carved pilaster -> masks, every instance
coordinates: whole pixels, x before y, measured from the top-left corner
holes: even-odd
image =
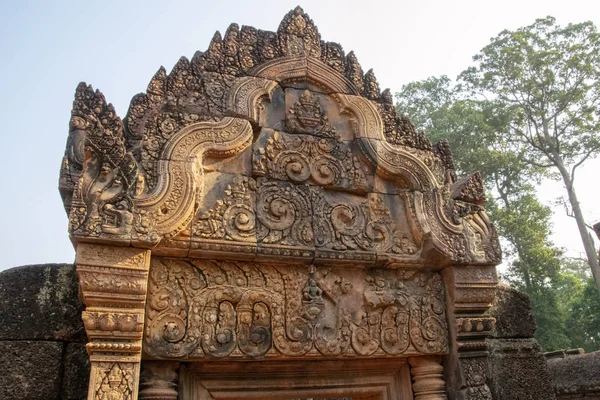
[[[413,391],[415,400],[446,400],[445,387],[445,383],[443,379],[443,369],[440,356],[429,356],[427,357],[419,357],[409,358],[409,362],[411,367],[411,374],[413,381]]]
[[[140,385],[141,389],[139,395],[139,400],[177,400],[178,396],[177,386],[179,362],[157,361],[144,361],[142,365]]]
[[[445,361],[446,381],[448,385],[448,392],[450,400],[463,400],[467,399],[488,400],[492,399],[490,391],[486,383],[486,376],[488,357],[488,351],[486,341],[495,325],[495,319],[485,315],[494,298],[497,279],[495,266],[458,266],[446,268],[443,273],[446,287],[451,345],[451,350]]]
[[[88,395],[88,400],[111,399],[137,400],[144,318],[144,307],[146,298],[150,251],[130,248],[79,243],[77,247],[76,263],[81,295],[86,306],[82,316],[89,341],[87,348],[91,363],[91,371]]]

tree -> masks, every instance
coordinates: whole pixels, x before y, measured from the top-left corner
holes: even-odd
[[[581,298],[578,294],[568,297],[568,293],[580,293],[576,291],[569,292],[567,282],[580,289],[588,277],[571,277],[563,279],[561,268],[563,263],[560,250],[553,246],[549,238],[551,231],[551,210],[539,203],[535,195],[535,182],[545,174],[545,170],[522,161],[514,146],[505,140],[502,132],[509,128],[511,119],[498,112],[496,102],[487,100],[474,100],[446,76],[406,84],[396,96],[399,114],[408,115],[420,129],[426,129],[429,137],[435,141],[447,138],[453,150],[458,172],[464,174],[479,170],[491,195],[487,207],[502,237],[504,256],[508,267],[503,279],[518,289],[526,292],[531,298],[533,312],[538,323],[536,337],[544,349],[548,351],[581,345],[583,338],[573,338],[572,332],[586,331],[583,317],[575,321],[570,330],[567,321],[572,303]]]
[[[461,74],[461,79],[472,91],[483,99],[490,99],[499,115],[508,122],[507,129],[498,130],[502,142],[512,147],[522,162],[537,168],[555,171],[564,183],[572,214],[576,221],[589,264],[597,286],[600,291],[600,268],[593,239],[589,231],[578,200],[574,184],[577,170],[584,162],[600,153],[600,37],[595,26],[590,22],[571,24],[564,28],[557,25],[553,17],[535,20],[532,25],[512,31],[504,30],[474,57],[475,65]]]
[[[564,317],[564,322],[573,347],[582,347],[587,352],[595,351],[600,349],[600,298],[597,294],[594,282],[590,275],[589,268],[586,261],[581,259],[563,259],[560,275],[554,286],[560,312]]]

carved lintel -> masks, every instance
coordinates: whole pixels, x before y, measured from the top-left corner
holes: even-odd
[[[179,362],[157,361],[143,361],[141,371],[139,400],[176,400],[178,396],[177,386]]]
[[[497,283],[496,271],[494,266],[456,266],[447,268],[443,272],[446,288],[449,318],[451,351],[445,360],[446,378],[450,400],[474,399],[491,400],[491,393],[486,383],[486,376],[488,357],[488,351],[485,339],[490,336],[495,324],[495,319],[485,315],[493,300]]]
[[[153,257],[150,273],[145,329],[144,348],[145,357],[155,359],[185,359],[191,361],[205,361],[215,358],[234,360],[251,359],[315,359],[320,357],[352,359],[406,357],[424,355],[442,355],[448,352],[448,337],[442,281],[438,273],[398,269],[354,269],[346,267],[291,265],[238,261],[189,260]]]
[[[80,283],[80,289],[86,308],[82,316],[89,342],[86,346],[91,362],[91,370],[88,400],[111,399],[136,400],[137,396],[141,355],[144,318],[144,306],[146,298],[150,251],[131,248],[79,243],[77,247],[76,265]]]
[[[441,357],[430,356],[428,357],[417,357],[409,358],[409,362],[411,367],[411,374],[413,381],[413,391],[415,400],[443,400],[447,399],[445,392],[445,383],[443,379],[443,367],[441,364]]]

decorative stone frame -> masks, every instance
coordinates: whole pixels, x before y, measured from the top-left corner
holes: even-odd
[[[500,258],[498,239],[482,205],[485,195],[479,174],[456,181],[450,150],[444,143],[431,146],[423,134],[406,127],[407,122],[396,117],[389,96],[380,93],[372,71],[364,75],[353,57],[343,59],[341,72],[336,44],[321,42],[316,26],[299,7],[285,17],[277,33],[259,32],[254,47],[239,44],[237,25],[227,31],[224,40],[216,36],[207,53],[178,63],[169,77],[161,68],[145,93],[134,98],[124,126],[104,97],[84,84],[78,86],[60,184],[72,239],[76,246],[81,293],[87,308],[83,315],[92,365],[89,398],[162,399],[189,398],[262,398],[275,389],[292,396],[352,394],[356,398],[409,399],[491,399],[485,380],[487,350],[485,341],[495,321],[483,315],[491,303],[497,281],[495,267]],[[239,391],[237,380],[246,378],[254,373],[260,381]],[[277,43],[271,60],[251,59],[265,52]],[[300,374],[290,387],[289,373]],[[349,374],[335,375],[338,367]]]

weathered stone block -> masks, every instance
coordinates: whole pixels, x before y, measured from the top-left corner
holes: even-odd
[[[0,390],[0,399],[9,399],[46,400],[59,398],[61,378],[61,365],[64,346],[62,342],[40,341],[0,341]]]
[[[90,372],[90,364],[88,355],[84,343],[71,343],[67,345],[63,361],[63,376],[61,392],[61,399],[66,400],[82,400],[87,399],[87,395]]]
[[[554,380],[556,394],[559,399],[600,399],[600,351],[591,353],[569,356],[565,358],[548,360],[549,371]]]
[[[7,270],[0,273],[0,340],[6,339],[13,340],[44,340],[85,341],[85,333],[81,316],[83,305],[78,297],[78,282],[74,264],[45,264],[18,267]]]
[[[540,347],[535,339],[488,339],[490,353],[487,382],[494,400],[551,400],[555,399],[552,379]]]
[[[537,326],[531,308],[530,300],[527,294],[520,292],[513,288],[500,284],[496,291],[496,296],[489,314],[496,319],[496,324],[495,328],[492,332],[492,337],[497,338],[532,338]]]

